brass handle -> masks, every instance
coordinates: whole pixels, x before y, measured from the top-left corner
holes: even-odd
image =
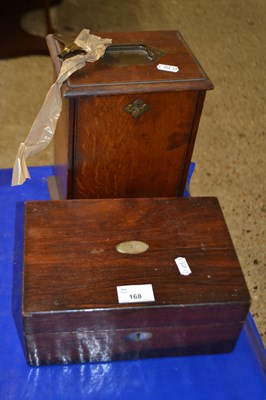
[[[149,47],[145,44],[112,44],[107,47],[104,55],[100,60],[101,63],[109,65],[142,65],[154,63],[163,53],[161,50],[155,49]]]
[[[112,44],[107,47],[106,51],[107,55],[109,53],[126,53],[141,54],[151,60],[155,59],[154,58],[154,54],[153,52],[147,45],[143,44]]]
[[[123,109],[127,112],[132,115],[135,119],[139,117],[142,114],[146,112],[150,109],[150,106],[147,104],[141,99],[137,99],[132,103],[129,104]]]

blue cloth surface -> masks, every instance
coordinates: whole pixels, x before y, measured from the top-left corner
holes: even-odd
[[[0,399],[6,400],[11,399],[19,400],[36,399],[40,400],[75,399],[117,399],[128,400],[145,399],[242,400],[266,400],[266,360],[264,348],[250,313],[233,352],[227,354],[149,359],[133,361],[42,367],[31,367],[26,364],[22,343],[21,304],[22,261],[23,251],[23,219],[24,201],[50,199],[46,179],[53,174],[52,167],[34,167],[29,170],[33,178],[20,187],[10,187],[12,170],[0,170],[0,200],[1,208],[0,231],[0,378]],[[193,164],[190,171],[190,178],[194,168]],[[190,191],[187,186],[187,196]]]

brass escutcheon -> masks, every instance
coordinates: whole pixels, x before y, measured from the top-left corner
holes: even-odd
[[[147,103],[146,105],[143,100],[138,98],[138,99],[133,102],[132,104],[129,104],[123,109],[130,114],[135,118],[137,118],[142,114],[150,109],[150,107]]]
[[[151,332],[134,332],[126,336],[126,340],[133,341],[141,341],[150,339],[153,336]]]

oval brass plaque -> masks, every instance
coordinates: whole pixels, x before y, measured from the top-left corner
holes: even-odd
[[[148,250],[149,246],[147,243],[141,241],[131,240],[129,241],[125,241],[120,243],[116,246],[116,250],[120,253],[125,254],[139,254],[144,252]]]

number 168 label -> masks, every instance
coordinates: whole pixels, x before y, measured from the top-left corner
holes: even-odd
[[[118,286],[117,289],[118,299],[119,303],[129,303],[144,302],[148,302],[155,301],[152,285],[150,284],[145,284],[141,285],[136,285]]]

